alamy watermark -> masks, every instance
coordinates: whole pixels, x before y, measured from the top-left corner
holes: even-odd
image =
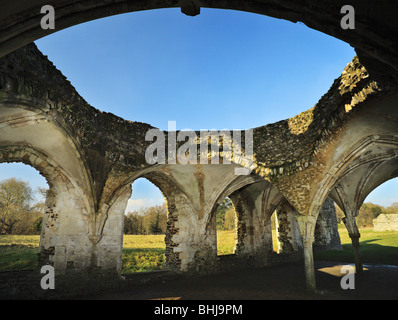
[[[349,5],[344,5],[341,9],[341,14],[345,14],[341,20],[340,24],[342,29],[347,30],[347,29],[351,29],[351,30],[355,29],[355,10],[353,6]]]
[[[340,285],[343,290],[351,289],[351,290],[355,289],[355,267],[350,265],[346,265],[341,267],[340,273],[345,275],[341,278]]]
[[[176,132],[176,121],[168,121],[168,132],[164,132],[158,129],[152,129],[148,130],[144,140],[154,142],[149,145],[145,152],[145,159],[148,164],[199,164],[231,164],[232,162],[240,165],[240,168],[235,168],[235,175],[249,175],[254,168],[253,153],[253,129],[243,131],[239,130],[201,130],[197,132],[190,129],[186,129]],[[242,139],[244,142],[244,149],[243,146]]]
[[[46,5],[42,7],[40,13],[45,15],[41,18],[40,24],[42,29],[45,30],[49,29],[54,30],[55,28],[55,10],[53,6],[49,5]]]
[[[45,274],[41,279],[40,285],[43,290],[51,289],[55,289],[55,276],[54,267],[50,265],[43,265],[40,271],[41,274]]]
[[[40,24],[42,29],[45,30],[49,29],[54,31],[55,27],[55,10],[53,6],[49,5],[43,5],[41,9],[40,13],[45,15],[41,19]],[[345,5],[341,8],[340,13],[344,15],[340,22],[341,28],[345,30],[350,29],[355,29],[355,10],[353,6],[349,5]]]

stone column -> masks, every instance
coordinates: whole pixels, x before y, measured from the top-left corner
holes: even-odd
[[[276,229],[278,245],[278,253],[292,253],[299,250],[302,246],[300,234],[296,220],[297,213],[293,207],[287,202],[284,202],[276,211]]]
[[[51,264],[54,268],[56,274],[61,275],[73,273],[111,275],[120,276],[121,268],[121,261],[123,232],[124,214],[128,199],[131,194],[131,186],[127,187],[111,204],[103,204],[97,213],[89,207],[86,194],[78,188],[68,184],[63,185],[59,183],[57,187],[53,187],[47,192],[46,203],[46,211],[44,215],[40,246],[39,265]]]
[[[105,215],[102,229],[97,230],[98,236],[97,242],[93,242],[93,255],[92,259],[93,264],[93,268],[98,270],[102,274],[113,275],[117,276],[121,274],[122,268],[122,259],[124,219],[126,207],[127,207],[128,200],[131,196],[132,190],[131,185],[128,185],[109,206],[106,205],[101,214]]]
[[[315,230],[315,235],[314,250],[342,250],[337,221],[336,212],[334,201],[328,197],[322,206],[317,219]]]
[[[314,233],[316,221],[315,217],[311,216],[307,216],[299,215],[297,219],[303,244],[303,250],[305,273],[307,290],[315,291],[316,289],[315,269],[314,266],[313,251]]]
[[[213,272],[217,267],[217,249],[216,238],[215,215],[205,215],[210,218],[207,220],[203,217],[200,208],[196,208],[188,198],[180,192],[174,196],[167,196],[169,214],[172,218],[168,227],[170,234],[166,239],[166,264],[168,268],[176,271],[187,272],[195,274],[204,274]]]
[[[241,191],[242,192],[236,192],[229,197],[233,202],[237,217],[236,221],[237,223],[236,227],[237,229],[237,238],[235,254],[238,256],[248,256],[252,253],[254,245],[254,236],[253,213],[253,204],[248,202],[250,201],[245,194]]]
[[[363,271],[362,260],[361,262],[360,245],[359,241],[360,235],[360,233],[358,228],[356,222],[355,218],[357,214],[349,213],[343,218],[343,221],[346,227],[352,242],[353,252],[354,256],[354,260],[356,268],[356,272],[359,273]]]
[[[46,203],[46,207],[43,219],[42,229],[39,250],[39,266],[49,264],[53,266],[56,274],[64,274],[68,272],[80,272],[86,270],[90,265],[92,245],[87,232],[89,228],[90,221],[88,208],[84,200],[84,195],[75,188],[62,188],[53,187],[47,192]]]
[[[235,208],[237,216],[237,241],[235,254],[252,266],[263,266],[267,264],[268,260],[268,255],[272,250],[272,234],[271,221],[264,210],[262,201],[263,197],[263,193],[258,193],[250,192],[250,186],[244,191],[240,191],[236,192],[230,196]]]

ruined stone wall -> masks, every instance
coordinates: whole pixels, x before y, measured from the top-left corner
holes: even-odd
[[[93,174],[99,179],[109,172],[112,165],[116,165],[121,168],[140,169],[147,166],[144,155],[146,149],[150,143],[145,141],[145,133],[153,127],[148,124],[128,121],[109,113],[99,111],[88,104],[76,91],[62,73],[32,44],[3,57],[0,66],[0,85],[4,95],[13,96],[25,95],[48,101],[51,115],[64,122],[76,133],[78,141],[82,146],[93,169]],[[267,125],[254,129],[254,152],[256,156],[256,173],[268,179],[278,179],[282,176],[288,176],[314,165],[313,157],[326,138],[332,134],[333,128],[339,125],[343,118],[347,117],[344,108],[345,104],[351,104],[352,92],[360,92],[372,82],[366,71],[359,62],[358,58],[354,58],[353,62],[346,67],[342,76],[335,80],[331,88],[314,107],[290,119]],[[376,93],[378,89],[369,89],[368,95]],[[102,175],[98,174],[102,169]]]
[[[87,104],[64,77],[32,44],[3,58],[0,64],[0,102],[14,109],[17,102],[33,113],[45,115],[45,119],[68,137],[67,142],[74,146],[72,156],[81,160],[71,167],[81,166],[83,173],[70,178],[71,186],[66,187],[67,192],[58,193],[48,198],[48,203],[54,208],[48,211],[50,218],[56,207],[59,211],[60,229],[44,234],[42,250],[46,259],[63,270],[72,269],[96,268],[102,272],[108,270],[120,271],[121,235],[123,228],[123,213],[128,197],[127,186],[139,176],[146,176],[161,189],[167,200],[169,213],[168,228],[166,238],[166,267],[178,271],[199,273],[215,271],[218,267],[214,208],[221,195],[228,191],[224,196],[237,192],[238,228],[238,241],[235,255],[247,261],[255,261],[254,265],[263,265],[269,262],[268,254],[271,247],[269,217],[285,198],[295,210],[299,227],[290,228],[286,223],[293,225],[294,219],[285,214],[280,217],[282,247],[283,251],[297,251],[300,247],[297,235],[306,240],[306,246],[312,250],[313,232],[318,211],[309,209],[314,201],[313,196],[317,191],[317,184],[325,175],[329,144],[339,137],[338,132],[347,123],[354,118],[363,101],[383,95],[383,86],[373,80],[356,57],[345,69],[343,73],[314,107],[290,119],[254,129],[254,169],[250,176],[256,178],[242,184],[235,174],[236,164],[226,165],[178,164],[150,165],[145,161],[145,150],[151,142],[145,141],[145,133],[152,127],[146,124],[127,121],[108,113],[101,112]],[[326,203],[319,216],[317,229],[315,233],[315,246],[331,248],[338,245],[332,204]]]
[[[398,231],[398,214],[382,214],[377,217],[377,218],[373,220],[374,231]]]

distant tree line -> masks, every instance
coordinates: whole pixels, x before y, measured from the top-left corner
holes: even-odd
[[[124,220],[124,234],[137,235],[151,235],[164,234],[166,233],[167,219],[167,210],[165,202],[164,204],[142,208],[126,214]],[[216,218],[217,230],[233,230],[235,227],[235,211],[229,198],[226,198],[219,206],[216,213]]]
[[[44,207],[44,202],[34,203],[34,192],[27,182],[15,178],[11,178],[0,182],[0,234],[3,235],[9,234],[22,235],[40,234]],[[43,195],[46,193],[45,189],[40,188],[35,192],[37,192]]]
[[[359,213],[356,220],[358,227],[373,227],[373,219],[375,219],[381,214],[398,214],[398,202],[394,202],[391,206],[386,207],[368,202],[363,204],[359,211]],[[338,222],[342,224],[342,218],[345,216],[342,210],[336,205],[336,213]]]
[[[137,235],[153,235],[164,234],[166,233],[167,215],[167,210],[165,202],[164,204],[142,208],[143,209],[136,210],[125,215],[124,222],[124,234]]]

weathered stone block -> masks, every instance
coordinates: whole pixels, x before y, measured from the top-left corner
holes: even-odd
[[[374,230],[375,231],[398,231],[398,214],[380,214],[377,218],[373,220]]]

